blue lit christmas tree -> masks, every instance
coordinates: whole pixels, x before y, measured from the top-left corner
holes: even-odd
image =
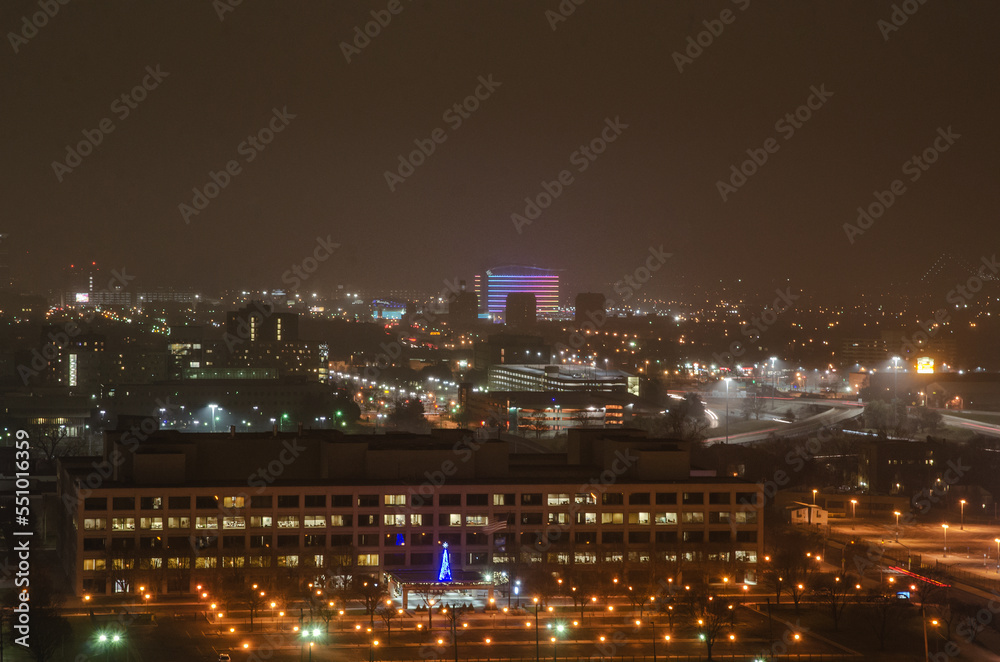
[[[450,566],[450,553],[448,549],[448,543],[443,543],[443,551],[441,559],[441,562],[438,574],[438,582],[452,582],[452,574]]]

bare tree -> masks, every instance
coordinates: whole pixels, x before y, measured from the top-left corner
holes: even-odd
[[[442,611],[449,620],[452,637],[454,656],[454,662],[458,662],[458,623],[465,611],[464,607],[451,607],[445,606]]]
[[[537,412],[533,412],[524,418],[524,427],[529,430],[535,433],[536,440],[543,432],[547,431],[550,427],[544,411],[539,411]]]
[[[705,643],[708,660],[712,660],[712,648],[726,629],[731,629],[735,623],[735,606],[725,598],[707,593],[699,593],[695,598],[695,605],[697,617],[697,628]]]
[[[386,600],[377,606],[376,613],[378,616],[385,624],[387,633],[386,638],[386,643],[387,645],[391,644],[390,638],[391,636],[391,626],[392,620],[398,617],[400,610],[393,606],[391,600]]]
[[[354,583],[353,592],[363,603],[365,609],[365,613],[370,616],[370,625],[374,627],[374,622],[375,612],[378,606],[383,602],[387,595],[386,588],[373,577],[356,577]]]
[[[47,462],[51,462],[58,457],[79,453],[79,439],[68,437],[65,426],[53,426],[43,426],[37,429],[37,436],[34,446],[35,451]]]
[[[745,417],[748,418],[752,416],[755,420],[759,420],[761,414],[765,411],[766,405],[766,400],[757,397],[757,393],[755,390],[753,394],[754,396],[746,399],[743,405],[743,412]]]
[[[579,427],[588,428],[596,424],[597,420],[593,413],[587,410],[581,410],[574,413],[572,419]]]
[[[904,614],[905,606],[901,600],[894,594],[880,591],[872,591],[863,605],[867,623],[868,623],[879,642],[881,651],[885,649],[885,642],[888,637],[899,624]]]
[[[829,613],[833,622],[835,631],[839,629],[839,621],[847,605],[856,593],[855,585],[846,574],[825,574],[814,577],[812,583],[812,592],[817,601],[829,608]]]
[[[36,662],[45,662],[51,659],[55,659],[56,650],[65,644],[72,636],[72,629],[68,620],[51,607],[46,607],[39,609],[33,609],[31,620],[31,635],[28,641],[30,651]]]

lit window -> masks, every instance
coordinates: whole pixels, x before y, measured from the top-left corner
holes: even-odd
[[[223,517],[223,529],[241,529],[245,528],[245,518],[241,516],[237,516],[233,517]]]
[[[384,514],[384,525],[391,527],[403,527],[406,523],[406,516],[403,514]]]

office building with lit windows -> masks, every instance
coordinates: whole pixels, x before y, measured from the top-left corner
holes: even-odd
[[[383,576],[403,569],[433,571],[447,542],[455,573],[489,573],[494,568],[538,564],[559,573],[574,565],[579,570],[614,567],[637,573],[655,563],[698,570],[704,580],[754,580],[762,543],[761,494],[756,484],[692,468],[688,442],[647,438],[641,430],[570,430],[565,453],[516,454],[505,440],[478,438],[463,430],[439,430],[429,435],[400,434],[351,436],[331,431],[302,431],[297,432],[192,434],[155,430],[139,441],[129,433],[107,433],[103,458],[62,458],[57,483],[64,514],[59,548],[77,596],[134,592],[139,584],[157,594],[188,594],[231,569],[264,586],[289,586],[347,573]]]

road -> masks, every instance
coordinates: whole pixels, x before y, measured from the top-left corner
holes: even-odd
[[[939,410],[942,414],[942,422],[951,427],[966,429],[980,434],[984,434],[994,436],[1000,436],[1000,425],[976,421],[943,413],[947,410]]]
[[[766,429],[729,436],[729,443],[750,443],[764,440],[773,435],[778,437],[799,436],[813,433],[824,427],[839,425],[862,414],[864,410],[854,403],[827,401],[817,401],[817,403],[830,408],[825,411],[809,417],[789,423],[780,423]],[[706,439],[704,443],[712,443],[725,442],[726,438],[724,434]]]

